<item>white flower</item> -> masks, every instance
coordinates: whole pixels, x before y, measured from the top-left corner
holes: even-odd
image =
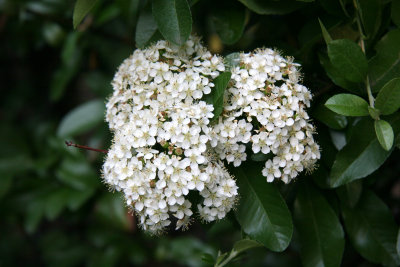
[[[311,94],[305,86],[299,84],[299,77],[298,64],[293,63],[293,58],[285,58],[273,49],[258,49],[251,53],[241,53],[239,65],[230,69],[232,73],[230,87],[226,89],[224,112],[210,134],[211,139],[210,143],[215,149],[221,160],[226,159],[228,163],[238,166],[246,159],[246,152],[240,153],[241,146],[250,142],[252,152],[271,155],[274,160],[268,160],[262,172],[269,182],[279,178],[286,183],[297,176],[300,171],[300,166],[311,170],[316,161],[320,158],[319,148],[312,136],[315,128],[308,122],[309,117],[305,109],[310,106]]]
[[[200,43],[198,38],[191,36],[182,48],[161,40],[145,50],[136,49],[132,56],[124,61],[119,68],[112,83],[114,92],[106,104],[107,110],[106,119],[114,135],[113,144],[109,150],[103,168],[104,181],[117,190],[123,192],[127,203],[134,211],[142,228],[153,233],[158,233],[164,230],[172,221],[176,221],[176,229],[187,227],[193,214],[192,204],[187,197],[190,191],[197,190],[203,197],[211,191],[213,195],[210,212],[207,216],[207,222],[222,218],[232,208],[237,194],[235,182],[224,168],[222,162],[212,156],[213,152],[207,149],[212,138],[210,120],[213,116],[213,106],[202,100],[203,96],[209,94],[215,85],[213,81],[225,68],[221,57],[213,56]],[[228,133],[233,136],[236,130],[236,121]],[[252,126],[242,122],[240,127],[246,129]],[[244,131],[242,140],[251,138]],[[171,220],[172,216],[178,220]],[[207,196],[203,203],[208,201]],[[242,159],[243,155],[237,155]]]

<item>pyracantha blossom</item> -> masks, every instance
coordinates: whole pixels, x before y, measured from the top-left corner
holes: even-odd
[[[251,53],[240,53],[240,59],[239,64],[231,69],[232,77],[224,96],[224,111],[211,133],[211,144],[215,149],[221,160],[225,159],[237,167],[247,159],[246,148],[251,149],[254,154],[260,153],[266,155],[267,159],[262,174],[270,182],[279,179],[287,183],[297,176],[304,169],[312,170],[316,162],[320,157],[319,146],[314,142],[313,135],[315,128],[310,122],[306,109],[310,106],[311,94],[307,88],[299,83],[300,79],[299,64],[294,63],[292,58],[284,58],[277,51],[270,49],[258,49]]]
[[[202,46],[198,38],[191,36],[182,48],[161,40],[146,49],[137,49],[119,68],[112,82],[114,92],[107,102],[106,120],[114,134],[113,143],[107,155],[103,168],[103,180],[112,187],[123,192],[126,202],[139,218],[139,225],[146,230],[155,233],[162,231],[174,220],[177,229],[187,227],[193,214],[192,205],[188,197],[189,191],[196,191],[203,200],[197,205],[200,216],[205,222],[223,218],[234,205],[237,189],[235,181],[218,158],[215,158],[208,148],[210,139],[210,120],[213,116],[213,106],[202,100],[203,95],[209,94],[214,86],[213,81],[225,68],[221,57],[213,55]]]

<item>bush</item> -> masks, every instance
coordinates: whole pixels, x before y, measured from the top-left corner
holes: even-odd
[[[115,0],[79,0],[75,2],[56,0],[2,0],[0,4],[1,64],[3,96],[1,100],[0,199],[0,265],[115,266],[125,265],[152,266],[225,266],[285,266],[300,265],[309,266],[400,265],[400,183],[399,179],[400,117],[400,1],[332,0],[309,1],[269,0],[210,1],[206,0]],[[222,219],[207,224],[200,221],[196,204],[192,206],[194,220],[187,231],[175,231],[173,227],[162,235],[149,235],[139,227],[142,221],[136,217],[120,192],[110,192],[102,179],[102,166],[113,139],[104,117],[113,88],[110,84],[119,65],[138,48],[147,49],[161,39],[178,48],[185,44],[192,32],[201,37],[203,45],[213,54],[219,54],[225,61],[225,70],[219,69],[217,75],[206,75],[216,86],[199,98],[214,108],[212,127],[228,117],[228,96],[239,96],[245,89],[228,91],[240,87],[235,71],[248,70],[259,52],[282,54],[288,72],[265,87],[265,95],[270,97],[273,89],[291,81],[299,81],[312,95],[311,107],[306,110],[311,119],[304,134],[312,134],[321,151],[321,158],[305,172],[300,172],[290,184],[273,180],[285,173],[282,168],[279,175],[263,173],[266,162],[273,165],[273,154],[242,140],[241,160],[232,159],[220,140],[214,142],[218,156],[235,180],[238,192],[235,208]],[[68,140],[106,151],[79,150],[65,145]],[[258,120],[248,121],[254,134],[265,130]],[[198,204],[198,195],[190,193],[187,198]],[[298,103],[306,107],[308,97]],[[246,121],[241,112],[236,119]]]

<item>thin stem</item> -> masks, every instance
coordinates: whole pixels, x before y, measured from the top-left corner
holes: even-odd
[[[361,21],[359,13],[358,3],[357,0],[353,0],[353,3],[356,10],[356,16],[357,24],[360,35],[360,43],[361,49],[364,54],[366,54],[365,49],[365,45],[364,38],[365,36],[362,29],[361,25]],[[374,98],[372,94],[369,78],[368,74],[366,77],[365,83],[369,101],[370,107],[374,108]]]
[[[222,267],[224,266],[232,260],[237,254],[238,253],[231,252],[225,260],[219,264],[216,264],[215,267]]]
[[[82,149],[94,151],[103,153],[107,154],[108,152],[108,150],[105,150],[93,148],[86,146],[76,144],[71,141],[65,141],[65,143],[67,146],[71,146],[76,147]]]

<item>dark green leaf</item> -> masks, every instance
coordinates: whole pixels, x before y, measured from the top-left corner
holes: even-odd
[[[377,54],[369,61],[369,68],[368,72],[373,92],[378,92],[386,83],[395,78],[400,77],[400,29],[396,29],[391,31],[384,36],[378,43],[376,47]]]
[[[302,260],[304,266],[340,266],[342,256],[344,249],[344,233],[338,218],[333,210],[322,194],[312,186],[308,184],[303,184],[299,189],[294,206],[294,216],[295,226],[299,234],[300,248],[300,253]]]
[[[192,19],[191,15],[190,8],[186,0],[153,0],[152,10],[153,16],[157,24],[159,30],[164,37],[167,40],[178,45],[183,45],[188,38],[192,30]]]
[[[342,205],[342,212],[345,225],[347,232],[354,247],[363,257],[372,262],[384,265],[394,265],[398,266],[400,263],[399,257],[396,252],[396,237],[398,228],[388,207],[372,192],[368,190],[364,190],[358,204],[353,208],[351,208],[346,205]]]
[[[12,183],[12,177],[11,175],[7,175],[4,173],[3,172],[0,176],[0,199],[7,194],[7,193],[11,187]]]
[[[391,151],[384,151],[376,137],[373,124],[371,120],[366,118],[359,121],[354,128],[353,133],[349,141],[346,145],[337,155],[330,174],[330,183],[331,187],[337,187],[357,179],[366,177],[380,167],[391,153]]]
[[[363,82],[366,76],[368,67],[367,59],[359,46],[355,43],[347,39],[339,39],[328,43],[328,55],[332,64],[336,69],[340,73],[344,79],[354,82]]]
[[[59,126],[57,131],[57,135],[61,137],[70,137],[84,132],[90,129],[104,120],[104,114],[105,106],[102,100],[93,100],[79,106],[68,113],[62,120]]]
[[[224,96],[225,90],[229,82],[231,77],[231,73],[229,72],[224,72],[219,75],[214,81],[214,87],[209,95],[206,95],[205,98],[206,102],[210,104],[213,104],[214,108],[214,112],[213,110],[214,115],[213,120],[215,120],[219,117],[223,110],[224,100]]]
[[[332,111],[325,107],[321,101],[313,111],[313,117],[320,121],[329,127],[333,129],[339,130],[345,128],[347,125],[347,118]]]
[[[78,46],[78,42],[82,32],[78,32],[74,31],[76,32],[72,32],[67,36],[62,49],[61,58],[61,65],[55,72],[51,82],[50,89],[50,96],[51,100],[55,101],[60,99],[64,93],[66,88],[68,84],[78,71],[80,67],[79,65],[81,60],[81,51]]]
[[[337,94],[328,99],[325,105],[327,108],[339,114],[346,116],[365,116],[369,115],[368,108],[368,103],[362,98],[358,96],[350,94]]]
[[[266,183],[266,179],[262,176],[260,168],[249,166],[240,168],[236,168],[232,170],[237,180],[239,191],[241,198],[240,202],[235,212],[236,217],[244,232],[253,239],[261,243],[265,246],[273,251],[282,251],[286,249],[290,242],[293,230],[292,219],[289,211],[284,200],[273,183]],[[246,171],[242,170],[246,167]]]
[[[332,39],[329,33],[325,27],[320,19],[318,18],[319,23],[321,28],[322,34],[326,44],[330,43],[332,40]]]
[[[283,14],[287,14],[292,12],[297,9],[303,6],[305,4],[297,1],[296,2],[289,0],[276,1],[272,0],[238,0],[242,3],[248,8],[254,12],[258,14],[273,15]]]
[[[77,27],[83,19],[90,11],[94,6],[96,4],[97,0],[77,0],[75,4],[75,6],[73,14],[73,27],[76,28],[78,28]]]
[[[239,40],[242,35],[244,29],[245,23],[245,14],[246,10],[242,6],[236,2],[234,2],[226,6],[218,6],[213,10],[211,20],[212,18],[213,25],[217,33],[221,39],[223,43],[230,45],[235,43]]]
[[[374,124],[375,128],[376,135],[378,139],[379,142],[384,149],[388,151],[392,148],[394,139],[394,133],[392,128],[391,125],[387,122],[383,120],[376,120]]]
[[[107,226],[113,226],[120,229],[126,230],[129,228],[129,224],[127,210],[125,206],[125,202],[123,198],[120,193],[105,193],[99,200],[96,207],[96,214],[100,220],[104,222]]]
[[[360,180],[356,180],[354,181],[346,184],[337,188],[337,192],[340,199],[343,202],[347,205],[352,208],[357,204],[360,198],[362,191],[362,181]]]
[[[160,35],[157,29],[157,25],[153,17],[150,4],[146,5],[140,14],[138,19],[136,28],[135,37],[136,46],[140,48],[142,48],[146,46],[152,42],[153,41],[155,41],[155,36]]]
[[[98,177],[91,167],[88,162],[85,161],[80,158],[76,159],[72,159],[66,158],[62,163],[57,172],[57,178],[61,181],[68,185],[77,190],[83,191],[95,188],[99,185],[100,177]]]
[[[358,3],[360,15],[364,31],[364,32],[368,38],[372,38],[375,35],[379,28],[381,21],[381,1],[377,0],[359,0]]]
[[[391,9],[391,16],[393,23],[397,25],[397,27],[400,27],[400,0],[392,0]]]
[[[66,188],[61,188],[57,190],[50,193],[46,198],[45,207],[45,211],[44,211],[47,218],[47,219],[52,220],[56,218],[66,206],[68,199],[68,189]]]
[[[363,88],[361,87],[359,83],[355,83],[347,80],[343,78],[341,72],[336,69],[329,60],[330,59],[326,56],[319,54],[319,56],[320,62],[329,78],[337,85],[342,88],[346,89],[351,92],[357,94],[363,94],[364,92]]]
[[[379,92],[376,99],[375,106],[384,115],[389,115],[393,113],[399,109],[400,107],[400,78],[395,78],[386,83],[383,87]]]

